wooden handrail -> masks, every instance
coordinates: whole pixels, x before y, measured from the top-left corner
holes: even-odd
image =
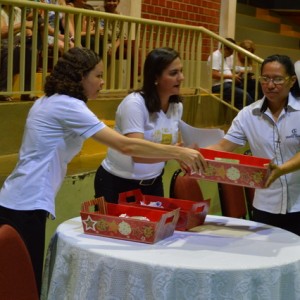
[[[143,78],[143,63],[147,53],[156,47],[167,46],[174,48],[180,52],[184,67],[185,78],[182,89],[210,92],[211,80],[207,75],[206,60],[219,45],[223,44],[233,49],[235,54],[240,52],[259,66],[262,62],[261,58],[228,41],[217,34],[201,26],[197,27],[188,25],[163,22],[121,15],[117,15],[96,11],[30,1],[8,0],[2,0],[0,6],[0,12],[3,5],[20,7],[24,11],[29,9],[33,11],[34,28],[37,28],[38,12],[42,12],[46,17],[49,11],[55,12],[57,16],[64,13],[67,19],[74,15],[75,25],[74,41],[77,46],[81,44],[82,17],[94,18],[98,23],[102,18],[107,22],[119,22],[126,33],[126,38],[121,38],[120,54],[118,58],[113,54],[110,58],[106,51],[103,52],[103,60],[106,71],[104,75],[105,85],[104,90],[108,93],[126,93],[141,86]],[[8,80],[7,91],[1,91],[0,95],[17,95],[23,93],[42,93],[41,87],[36,87],[36,71],[31,72],[31,91],[24,91],[24,80],[25,74],[23,65],[20,74],[20,84],[18,90],[13,90],[13,83],[12,68],[8,69]],[[33,48],[32,57],[40,57],[39,66],[43,83],[51,67],[48,55],[48,33],[44,32],[41,39],[42,43],[42,51]],[[108,35],[105,31],[100,37],[100,26],[96,26],[97,37],[95,39],[95,52],[99,51],[99,44],[103,43],[104,50],[109,43]],[[56,41],[53,47],[53,54],[51,63],[55,63],[59,56],[59,48]],[[58,40],[59,22],[55,21],[54,40]],[[222,102],[226,105],[232,107],[231,103],[224,102],[219,95],[214,95],[214,99]],[[12,53],[12,31],[9,37],[9,52]],[[69,48],[68,37],[65,37],[65,51]],[[33,35],[33,44],[37,45],[38,37]],[[23,40],[21,56],[24,57],[25,46]],[[9,59],[11,67],[14,59],[10,54]],[[87,31],[87,40],[91,40],[91,35]],[[128,44],[127,57],[123,55]],[[111,49],[116,50],[113,41]],[[67,24],[66,32],[71,31]],[[36,69],[34,61],[31,68]],[[44,21],[49,21],[47,16]]]

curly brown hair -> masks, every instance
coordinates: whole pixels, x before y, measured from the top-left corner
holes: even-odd
[[[44,88],[44,92],[48,97],[54,94],[62,94],[79,99],[85,102],[88,100],[85,94],[84,88],[81,83],[82,78],[88,74],[101,60],[100,56],[92,50],[86,48],[78,47],[74,47],[65,52],[62,57],[59,58],[57,62],[49,76],[47,76],[46,81]]]

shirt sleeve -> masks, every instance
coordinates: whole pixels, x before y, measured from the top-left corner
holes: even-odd
[[[59,121],[60,119],[65,128],[72,131],[76,134],[85,138],[85,139],[90,137],[100,130],[107,126],[101,121],[98,118],[87,106],[83,101],[77,99],[73,99],[67,102],[67,106],[65,101],[60,101],[61,105],[57,110],[57,116]]]
[[[145,124],[149,118],[149,114],[145,105],[144,99],[140,94],[136,93],[132,93],[125,98],[119,106],[116,115],[116,123],[117,129],[121,134],[125,135],[131,133],[144,133],[145,129]]]
[[[220,58],[219,56],[215,51],[212,55],[212,70],[215,70],[220,71],[221,69],[220,62]]]
[[[226,139],[236,144],[243,146],[246,144],[247,140],[246,136],[243,129],[244,118],[246,118],[246,115],[245,110],[241,110],[243,111],[240,111],[233,121],[228,131],[224,137]]]

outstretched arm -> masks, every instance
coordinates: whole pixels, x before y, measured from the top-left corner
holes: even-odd
[[[176,146],[172,145],[168,145],[158,144],[151,142],[138,138],[130,138],[126,137],[107,127],[99,131],[95,134],[93,136],[94,139],[99,142],[117,150],[126,155],[138,157],[153,158],[158,159],[162,161],[168,160],[175,159],[181,162],[188,167],[194,172],[200,172],[204,171],[206,166],[206,162],[202,156],[199,151],[193,149]]]
[[[205,147],[208,149],[210,149],[220,151],[232,152],[237,148],[241,146],[239,145],[234,143],[229,141],[229,140],[223,138],[216,144],[215,144]]]

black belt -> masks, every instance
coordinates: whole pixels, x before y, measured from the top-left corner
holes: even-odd
[[[154,184],[157,179],[162,177],[164,173],[164,168],[162,172],[159,176],[158,176],[154,178],[148,179],[141,179],[143,180],[137,179],[133,179],[123,178],[112,174],[107,171],[101,166],[101,170],[108,176],[110,176],[114,178],[113,180],[119,181],[118,180],[134,183],[143,186],[150,186]]]
[[[154,178],[141,180],[135,180],[133,181],[138,181],[138,184],[142,186],[149,186],[154,184],[157,179],[162,177],[164,173],[164,168],[162,172],[159,176],[158,176]]]

